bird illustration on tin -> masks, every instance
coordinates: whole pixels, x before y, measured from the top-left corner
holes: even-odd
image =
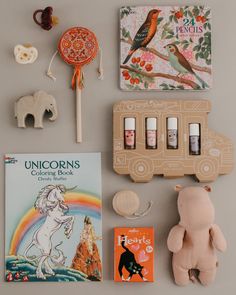
[[[189,62],[179,50],[176,44],[171,43],[163,47],[167,50],[168,54],[168,59],[172,67],[178,72],[178,76],[180,75],[189,74],[189,73],[195,76],[197,80],[201,83],[203,89],[204,88],[209,88],[209,86],[206,82],[201,79],[201,77],[194,72]]]
[[[145,21],[141,26],[137,32],[133,40],[131,47],[127,56],[123,63],[124,64],[126,64],[129,60],[135,51],[139,49],[139,48],[143,48],[147,46],[151,41],[155,35],[157,31],[158,17],[161,11],[162,10],[157,9],[154,9],[150,10]]]

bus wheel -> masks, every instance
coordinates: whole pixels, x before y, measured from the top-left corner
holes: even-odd
[[[137,159],[132,161],[131,161],[129,165],[129,172],[130,176],[134,182],[148,182],[152,179],[154,170],[152,161],[148,159]]]
[[[219,173],[219,167],[218,162],[216,159],[206,158],[196,162],[196,167],[195,172],[196,176],[200,183],[201,182],[209,182],[213,181],[218,177]]]

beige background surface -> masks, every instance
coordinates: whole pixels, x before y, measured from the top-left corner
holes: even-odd
[[[174,285],[170,263],[170,255],[166,246],[166,238],[171,227],[177,222],[176,195],[173,190],[175,184],[191,185],[196,183],[191,177],[174,180],[167,180],[156,176],[150,184],[134,184],[126,177],[116,175],[112,169],[112,104],[120,99],[139,98],[207,98],[212,99],[213,109],[209,117],[209,126],[214,129],[232,138],[236,144],[235,87],[236,68],[235,63],[236,44],[235,39],[235,21],[236,1],[232,0],[225,1],[215,0],[204,2],[211,6],[213,11],[213,50],[214,86],[211,91],[204,93],[179,92],[125,93],[118,89],[118,64],[119,44],[118,10],[121,5],[162,4],[198,4],[203,3],[198,1],[163,1],[80,0],[30,1],[1,0],[0,6],[1,22],[0,33],[1,39],[0,62],[1,93],[0,98],[0,147],[1,157],[6,153],[86,152],[101,151],[103,160],[103,251],[104,281],[100,283],[52,283],[8,284],[3,282],[4,272],[4,161],[0,161],[0,267],[0,294],[59,294],[120,294],[182,294],[234,294],[236,290],[235,278],[236,260],[235,210],[236,203],[235,192],[235,170],[231,175],[218,178],[216,182],[212,184],[213,190],[211,197],[216,209],[216,221],[221,227],[228,241],[228,251],[219,257],[220,265],[215,283],[206,289],[198,284],[181,288]],[[57,58],[54,64],[54,71],[58,77],[55,84],[44,75],[50,58],[56,47],[58,38],[65,29],[75,25],[82,25],[96,32],[104,51],[105,81],[96,80],[95,63],[85,68],[86,86],[83,92],[83,116],[84,140],[82,144],[75,144],[75,128],[74,113],[75,99],[73,91],[69,88],[72,69]],[[113,240],[112,229],[116,226],[154,226],[156,233],[155,283],[139,284],[118,284],[113,282]],[[20,96],[33,92],[38,89],[43,89],[53,94],[58,102],[60,117],[55,123],[46,122],[43,131],[30,128],[23,130],[16,128],[16,122],[13,116],[13,101]],[[127,221],[116,215],[112,210],[111,204],[113,193],[126,188],[136,191],[140,195],[143,207],[148,200],[154,200],[155,204],[150,215],[137,221]],[[47,6],[52,5],[60,19],[60,24],[50,32],[43,31],[33,23],[32,14],[35,9]],[[16,64],[13,57],[13,49],[16,44],[30,42],[39,49],[39,58],[34,64],[25,66]]]

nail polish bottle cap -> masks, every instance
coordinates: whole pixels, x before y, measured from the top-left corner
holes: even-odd
[[[189,129],[190,136],[199,136],[200,134],[200,129],[199,124],[195,123],[191,123],[189,128],[190,130]]]
[[[177,118],[173,117],[171,117],[167,119],[168,123],[167,126],[168,124],[168,129],[173,129],[177,130],[178,129],[177,124],[178,126]]]
[[[147,118],[146,122],[146,126],[147,130],[157,130],[157,119],[155,118]]]
[[[135,118],[125,118],[125,130],[135,130]]]

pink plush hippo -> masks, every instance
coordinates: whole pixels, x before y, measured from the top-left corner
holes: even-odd
[[[215,211],[208,194],[211,190],[210,186],[200,187],[190,187],[182,188],[179,184],[174,189],[179,192],[178,201],[178,209],[180,217],[180,221],[178,225],[174,226],[169,233],[167,244],[170,251],[173,252],[172,264],[175,281],[177,285],[183,286],[188,284],[190,280],[194,281],[194,275],[192,270],[195,269],[199,271],[199,280],[203,285],[207,285],[214,281],[217,265],[217,258],[215,249],[224,252],[227,246],[226,241],[218,225],[214,224]]]

